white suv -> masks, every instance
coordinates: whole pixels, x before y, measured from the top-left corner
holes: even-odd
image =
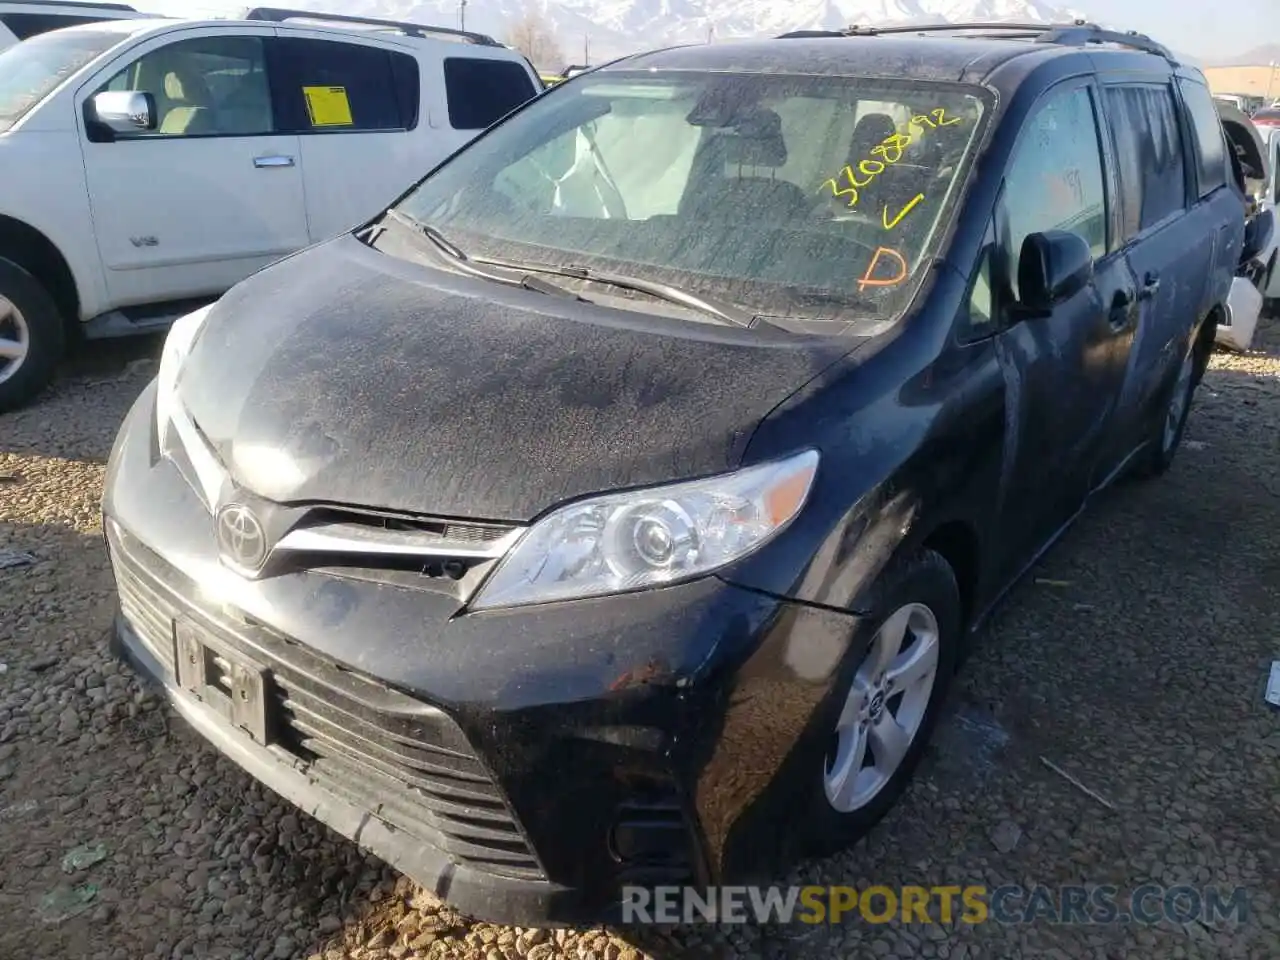
[[[518,53],[484,35],[413,24],[258,8],[238,19],[199,21],[152,18],[102,22],[43,33],[0,52],[0,251],[0,411],[26,403],[47,384],[71,334],[102,337],[158,330],[272,261],[370,219],[450,154],[542,89],[531,64]]]
[[[0,0],[0,51],[31,37],[56,29],[107,20],[140,18],[148,16],[123,3],[72,2],[68,0]]]

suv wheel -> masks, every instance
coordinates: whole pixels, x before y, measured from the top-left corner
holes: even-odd
[[[33,399],[50,381],[65,348],[65,331],[62,318],[52,299],[35,278],[10,261],[0,260],[0,412],[16,409]]]
[[[815,730],[829,742],[821,768],[811,770],[809,815],[803,818],[801,845],[806,855],[828,855],[856,842],[889,811],[909,781],[925,749],[958,659],[963,619],[959,591],[953,570],[941,555],[925,549],[904,563],[898,563],[883,574],[877,586],[877,609],[883,611],[872,640],[852,676],[847,678],[827,728]]]
[[[1194,344],[1185,354],[1169,394],[1164,410],[1148,441],[1148,448],[1136,472],[1141,477],[1159,476],[1168,470],[1181,443],[1199,378],[1200,348]]]

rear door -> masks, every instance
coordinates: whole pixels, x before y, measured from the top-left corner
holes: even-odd
[[[205,28],[169,33],[129,49],[79,90],[76,100],[82,150],[95,233],[111,302],[121,306],[220,294],[255,270],[309,243],[296,136],[276,131],[269,94],[265,52],[275,33],[269,28],[229,31]],[[143,90],[156,98],[157,129],[107,137],[85,125],[83,103],[101,90]]]
[[[417,58],[377,39],[336,40],[319,31],[313,34],[292,29],[276,43],[272,65],[276,109],[284,128],[298,135],[302,154],[310,239],[316,242],[350,229],[380,212],[424,173],[433,145],[433,133],[424,127],[420,113],[420,78]]]
[[[1078,511],[1088,493],[1090,476],[1121,393],[1135,315],[1133,279],[1123,255],[1111,239],[1095,87],[1082,79],[1058,85],[1047,92],[1027,120],[1009,166],[997,212],[996,285],[1001,289],[1001,332],[995,342],[1005,377],[1012,432],[1002,492],[1001,520],[1007,577],[1013,574]],[[1087,241],[1094,255],[1094,281],[1044,318],[1012,322],[1009,306],[1018,300],[1017,268],[1022,242],[1031,233],[1066,229]]]
[[[1136,281],[1138,308],[1117,416],[1094,478],[1095,485],[1106,481],[1146,436],[1149,425],[1163,407],[1164,387],[1180,364],[1190,334],[1205,307],[1210,275],[1226,267],[1219,259],[1227,245],[1219,234],[1223,221],[1212,202],[1216,191],[1226,188],[1221,128],[1215,118],[1202,150],[1217,149],[1206,161],[1205,199],[1198,198],[1198,181],[1193,163],[1195,130],[1186,123],[1171,79],[1164,82],[1138,81],[1107,82],[1103,88],[1103,100],[1117,165],[1119,238]]]

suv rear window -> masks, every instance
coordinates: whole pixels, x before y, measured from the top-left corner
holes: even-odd
[[[100,22],[103,18],[86,16],[71,16],[60,14],[11,13],[0,15],[0,22],[10,30],[19,41],[60,28]]]
[[[273,45],[273,80],[281,129],[293,132],[360,131],[411,129],[417,124],[419,87],[416,60],[411,56],[375,47],[336,41],[280,37]]]
[[[533,97],[537,92],[532,80],[524,68],[513,62],[490,59],[453,57],[444,59],[444,72],[450,124],[454,129],[467,130],[485,129]]]

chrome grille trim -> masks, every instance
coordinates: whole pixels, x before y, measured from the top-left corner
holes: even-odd
[[[444,536],[427,531],[395,530],[352,523],[324,523],[292,529],[275,544],[274,551],[353,554],[367,556],[446,557],[465,559],[495,559],[506,555],[526,530],[522,527],[513,528],[496,539],[485,541]]]

